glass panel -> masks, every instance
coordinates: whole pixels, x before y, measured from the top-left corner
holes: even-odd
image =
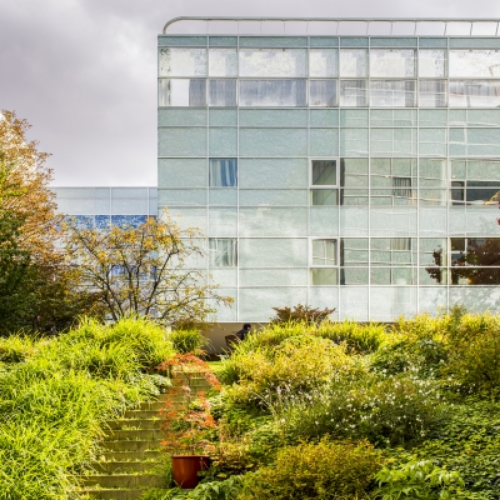
[[[447,126],[447,110],[419,110],[419,122],[420,126]],[[448,97],[445,94],[445,104]],[[433,107],[432,104],[425,104],[431,107]]]
[[[442,238],[421,238],[419,241],[419,264],[422,266],[430,266],[433,268],[441,267],[447,265],[447,246],[446,239]]]
[[[406,129],[402,128],[398,129],[375,129],[371,129],[371,154],[375,156],[416,156],[416,129]]]
[[[312,240],[312,265],[325,266],[332,266],[336,265],[337,259],[337,240],[331,240],[319,239],[317,240]]]
[[[372,126],[391,127],[400,127],[417,126],[417,115],[416,110],[403,109],[391,110],[375,109],[370,111],[370,121]]]
[[[335,186],[337,185],[336,160],[312,160],[311,166],[312,170],[312,185]]]
[[[337,69],[338,61],[337,63],[338,55],[338,51],[335,49],[311,49],[309,53],[309,77],[334,77],[338,76]]]
[[[341,194],[341,205],[368,205],[368,191],[366,190],[342,189]]]
[[[363,266],[368,265],[368,239],[360,238],[353,239],[349,238],[343,238],[341,244],[341,266]]]
[[[489,126],[496,127],[500,126],[500,110],[450,110],[450,124],[464,126]]]
[[[500,154],[500,129],[495,129],[468,128],[470,129],[450,129],[450,154],[455,155],[468,155],[477,156],[481,155],[490,156],[496,156]]]
[[[307,155],[307,130],[303,129],[240,129],[240,155],[245,156],[287,156],[291,157]]]
[[[462,81],[450,81],[450,107],[464,107],[468,108],[477,107],[486,107],[488,108],[500,106],[500,81],[476,80]]]
[[[419,52],[419,74],[420,78],[441,78],[446,76],[446,50],[432,49],[428,50],[422,49]]]
[[[292,207],[286,208],[262,207],[257,209],[251,208],[240,208],[239,212],[240,216],[240,220],[239,227],[241,236],[253,236],[260,237],[267,236],[276,237],[283,236],[288,237],[303,236],[307,236],[308,216],[308,208]]]
[[[387,80],[377,81],[372,80],[370,83],[370,105],[376,107],[415,107],[415,81],[397,81]]]
[[[185,156],[189,157],[194,156],[205,156],[207,151],[207,134],[205,128],[184,127],[182,128],[158,129],[159,152],[159,156]]]
[[[236,80],[210,80],[209,85],[209,106],[218,106],[225,107],[236,106]]]
[[[338,110],[329,109],[325,110],[314,109],[310,111],[310,127],[338,127]]]
[[[423,156],[446,156],[447,150],[446,129],[420,129],[419,140],[419,154]]]
[[[209,133],[209,156],[237,156],[237,128],[210,128]]]
[[[307,127],[308,119],[308,111],[304,109],[255,109],[240,109],[239,120],[240,127],[297,127]]]
[[[308,252],[308,239],[282,239],[240,239],[239,245],[240,253],[240,267],[303,267],[308,266],[307,258]]]
[[[307,77],[306,62],[306,50],[300,49],[241,49],[239,53],[239,68],[240,76],[245,77]]]
[[[217,187],[236,187],[238,182],[237,175],[237,159],[210,159],[209,163],[210,181],[210,186]]]
[[[341,49],[340,54],[340,77],[366,77],[368,73],[368,51],[363,49]]]
[[[340,127],[368,127],[369,123],[368,118],[368,110],[340,110]]]
[[[310,211],[309,232],[310,236],[325,237],[325,236],[338,236],[339,217],[339,208],[336,206],[329,205],[331,206],[311,206]]]
[[[210,126],[236,126],[238,121],[237,118],[237,111],[233,109],[227,109],[229,110],[221,109],[209,109],[209,120]]]
[[[372,49],[370,55],[370,77],[388,77],[392,78],[407,77],[415,77],[415,50],[401,49]]]
[[[236,208],[222,208],[211,206],[209,212],[209,229],[208,234],[219,237],[236,237],[238,233],[238,213]]]
[[[186,206],[206,205],[206,190],[190,189],[179,189],[171,190],[159,189],[159,197],[158,201],[161,206]],[[113,204],[116,205],[116,199]]]
[[[159,82],[159,106],[175,106],[184,107],[188,106],[195,107],[202,107],[206,105],[206,80],[191,80],[185,79],[171,80],[161,79]]]
[[[496,185],[500,185],[500,161],[479,161],[469,160],[467,163],[467,180],[483,180],[496,181]],[[469,187],[471,184],[469,181]]]
[[[240,171],[240,187],[252,188],[250,187],[260,188],[264,186],[272,188],[308,188],[309,182],[308,163],[306,159],[248,159],[242,158],[239,163]]]
[[[240,83],[240,106],[306,106],[306,80],[242,80]]]
[[[158,127],[167,126],[205,126],[207,123],[207,109],[187,109],[183,108],[179,109],[175,108],[171,109],[158,109]]]
[[[209,238],[209,245],[210,267],[233,267],[237,266],[237,239],[223,239]]]
[[[344,268],[340,270],[340,285],[357,285],[368,284],[368,268]]]
[[[442,80],[432,81],[424,81],[419,81],[419,106],[422,107],[433,107],[431,108],[445,107],[447,103],[447,90],[446,81]]]
[[[309,154],[312,156],[337,156],[338,154],[339,133],[338,129],[312,129],[310,132],[310,145]]]
[[[237,53],[236,49],[209,49],[209,76],[222,77],[233,77],[237,76]]]
[[[336,106],[337,100],[337,80],[311,80],[310,83],[310,101],[309,99],[310,106],[319,106],[332,107]]]
[[[368,160],[364,159],[343,159],[341,161],[341,179],[340,181],[342,186],[353,187],[368,187]]]
[[[445,160],[434,160],[420,159],[419,166],[419,183],[420,187],[445,187],[446,177],[446,164]]]
[[[264,189],[260,190],[244,190],[240,189],[239,194],[240,198],[239,202],[240,206],[308,206],[308,194],[307,190],[293,190],[289,189],[281,190]]]
[[[343,156],[368,156],[368,129],[342,128],[340,131],[340,154]]]
[[[500,77],[500,50],[450,50],[449,55],[450,61],[449,65],[450,77],[461,77],[472,78],[483,77],[487,78],[494,77]]]
[[[353,107],[367,107],[367,82],[364,80],[340,80],[340,106]]]
[[[159,48],[159,75],[162,76],[188,77],[193,76],[206,76],[207,72],[207,58],[206,49],[200,48]]]
[[[338,269],[332,268],[322,268],[318,269],[311,269],[311,286],[333,286],[338,284]]]
[[[214,188],[209,190],[209,205],[234,206],[238,204],[237,197],[237,190],[233,189],[218,189]]]
[[[393,267],[389,268],[377,268],[371,270],[371,285],[388,285],[392,284],[403,285],[412,285],[416,284],[416,269],[410,268],[400,268]]]
[[[323,189],[319,190],[311,190],[311,205],[315,206],[318,205],[323,206],[328,205],[330,206],[338,204],[338,190]]]
[[[426,189],[420,188],[419,193],[419,201],[420,205],[434,205],[441,206],[445,205],[446,201],[446,190],[436,190]]]
[[[160,159],[158,163],[158,187],[206,187],[207,183],[207,164],[205,159]]]
[[[264,269],[260,270],[252,269],[240,270],[240,287],[257,286],[291,286],[307,286],[308,282],[308,269],[288,269],[284,270],[274,269]]]

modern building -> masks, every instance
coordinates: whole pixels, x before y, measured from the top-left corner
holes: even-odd
[[[205,271],[221,286],[221,293],[235,298],[234,307],[219,310],[219,322],[265,322],[273,314],[272,307],[302,304],[336,309],[334,317],[386,321],[460,303],[472,310],[500,310],[500,36],[498,20],[478,20],[216,19],[177,19],[168,23],[158,39],[159,97],[158,122],[158,208],[168,207],[175,219],[184,226],[199,227],[206,236],[207,259],[190,264]],[[193,34],[178,34],[187,23]]]

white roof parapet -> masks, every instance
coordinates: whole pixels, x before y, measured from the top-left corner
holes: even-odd
[[[205,28],[201,33],[187,33],[191,35],[201,34],[252,35],[325,35],[336,36],[340,35],[355,36],[487,36],[499,36],[500,19],[486,18],[321,18],[261,17],[191,17],[183,16],[168,20],[163,29],[163,34],[167,34],[168,29],[179,23],[206,23]],[[231,28],[228,32],[215,33],[210,31],[210,26],[219,23],[226,25],[224,29]],[[287,26],[294,25],[295,31],[287,33]],[[302,30],[296,31],[300,23]],[[255,30],[246,31],[252,26]]]

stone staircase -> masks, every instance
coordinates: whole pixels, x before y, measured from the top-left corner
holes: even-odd
[[[97,460],[92,463],[92,470],[88,474],[81,476],[82,495],[89,495],[92,499],[107,500],[136,500],[150,488],[161,488],[167,486],[165,478],[166,462],[165,452],[161,450],[161,441],[163,437],[159,412],[162,408],[168,395],[162,394],[154,401],[141,403],[136,409],[126,411],[120,419],[107,422],[108,430],[104,439],[101,444],[101,452]],[[210,388],[204,378],[196,377],[191,380],[191,391],[208,391]],[[172,379],[173,385],[186,385],[186,380],[181,377]],[[180,404],[185,396],[175,396],[174,402]]]

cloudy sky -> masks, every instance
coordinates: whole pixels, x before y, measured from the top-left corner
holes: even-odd
[[[156,185],[156,38],[168,19],[178,16],[285,16],[320,17],[475,17],[500,18],[500,1],[493,0],[250,0],[0,0],[0,109],[15,110],[20,117],[27,118],[33,126],[29,138],[40,140],[40,150],[52,153],[49,163],[55,174],[54,185]]]

